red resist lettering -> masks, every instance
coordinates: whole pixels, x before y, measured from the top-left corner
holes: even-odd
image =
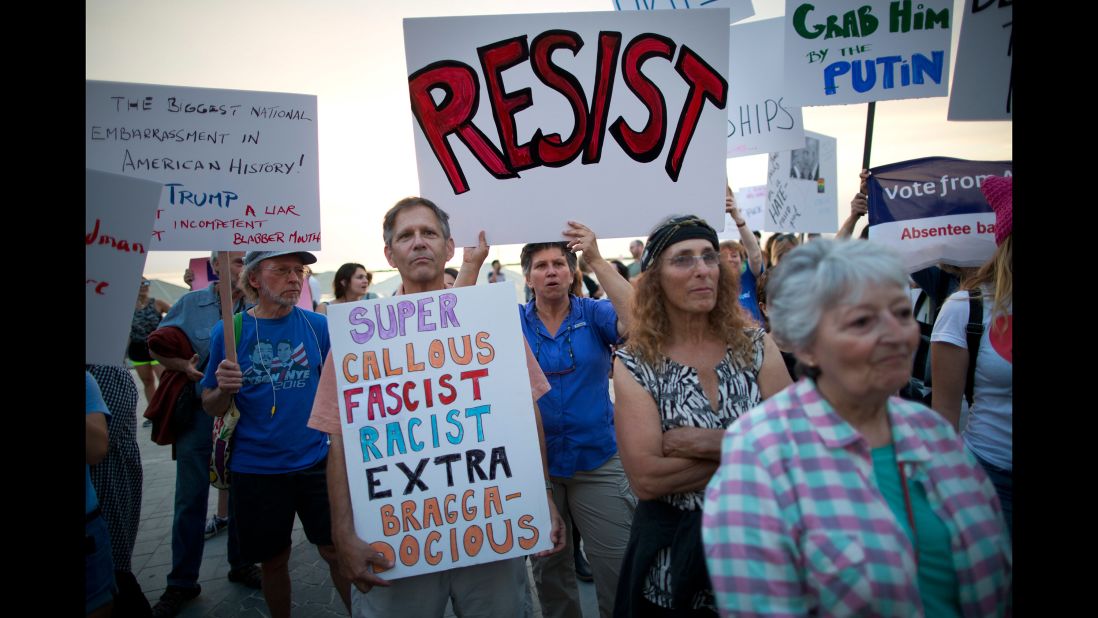
[[[667,106],[659,87],[640,71],[646,61],[656,58],[670,62],[675,56],[677,44],[665,36],[645,32],[631,39],[621,56],[624,83],[648,110],[649,118],[644,127],[636,131],[620,116],[607,128],[607,116],[613,89],[622,37],[619,32],[599,32],[593,95],[589,106],[583,87],[573,75],[552,62],[552,53],[563,48],[576,55],[585,44],[577,33],[564,30],[551,30],[538,35],[528,47],[526,35],[510,38],[477,49],[502,153],[472,120],[479,109],[480,83],[477,71],[467,64],[449,59],[433,63],[408,76],[412,112],[456,195],[469,191],[468,182],[447,139],[454,134],[490,174],[499,179],[516,178],[520,171],[539,166],[556,167],[567,165],[583,152],[582,164],[598,163],[606,130],[628,156],[641,163],[653,162],[662,153],[667,131]],[[671,180],[677,182],[688,149],[706,102],[724,110],[728,92],[727,80],[685,44],[679,49],[674,69],[689,87],[664,167]],[[502,72],[528,60],[535,77],[567,99],[574,116],[574,132],[565,140],[558,134],[545,134],[539,128],[528,143],[518,144],[515,114],[535,104],[529,87],[512,92],[504,91]],[[431,91],[441,90],[443,98],[436,104]]]

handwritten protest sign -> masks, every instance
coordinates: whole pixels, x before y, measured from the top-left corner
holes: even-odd
[[[785,99],[783,69],[784,50],[779,43],[783,35],[783,24],[780,18],[765,20],[730,26],[730,99],[728,109],[727,152],[728,158],[796,149],[804,143],[803,115],[800,107],[790,105]]]
[[[948,120],[1012,120],[1012,3],[1004,0],[973,0],[963,4],[965,10],[962,20],[948,111]]]
[[[685,207],[719,227],[723,219],[728,82],[728,26],[720,8],[704,11],[665,11],[570,13],[405,19],[404,35],[421,195],[430,198],[451,215],[452,234],[458,246],[475,246],[478,230],[485,229],[489,244],[501,244],[560,239],[569,219],[581,220],[607,238],[644,235],[672,210]]]
[[[86,167],[156,181],[165,185],[148,248],[156,250],[320,249],[316,96],[306,95],[96,81],[86,81]]]
[[[868,183],[870,238],[900,252],[909,273],[942,262],[959,266],[979,266],[988,260],[995,251],[994,234],[995,215],[979,188],[987,176],[1012,176],[1012,163],[1008,161],[974,161],[942,157],[929,157],[871,168],[872,173]]]
[[[159,183],[86,169],[85,230],[86,253],[85,258],[85,363],[119,365],[124,360],[138,292],[147,253],[149,233],[152,228],[162,188]]]
[[[796,150],[770,154],[768,166],[768,195],[764,229],[775,232],[779,231],[792,233],[815,232],[821,233],[837,231],[837,142],[834,138],[806,130],[804,147]]]
[[[810,3],[803,0],[786,0],[785,27],[785,71],[787,100],[790,104],[804,106],[846,104],[871,101],[946,96],[949,78],[951,31],[953,16],[953,0],[852,0]]]
[[[522,337],[511,285],[488,285],[330,305],[327,313],[337,380],[348,477],[357,534],[396,561],[387,578],[397,578],[511,558],[550,548],[550,520]]]
[[[751,0],[613,0],[614,9],[621,11],[674,10],[709,8],[728,8],[730,12],[730,23],[734,23],[752,16],[755,12]]]
[[[766,185],[745,187],[734,192],[736,204],[746,224],[752,231],[763,229],[768,188]],[[725,214],[725,226],[723,232],[718,233],[719,240],[738,240],[742,239],[737,227],[730,214]]]

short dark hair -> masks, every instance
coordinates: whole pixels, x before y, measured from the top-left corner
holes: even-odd
[[[620,275],[627,281],[630,279],[628,268],[624,263],[619,260],[614,259],[610,261],[615,267]]]
[[[560,241],[556,242],[551,242],[531,243],[524,245],[521,251],[520,261],[522,270],[524,275],[529,275],[532,265],[533,256],[537,253],[545,249],[558,248],[566,258],[570,271],[573,276],[577,270],[577,258],[575,254],[569,250],[566,241]]]
[[[444,273],[451,275],[455,280],[459,277],[459,272],[456,268],[448,267],[444,269]]]
[[[429,199],[415,196],[411,196],[402,199],[386,212],[383,219],[383,239],[386,247],[391,246],[395,228],[395,221],[399,213],[406,209],[417,206],[425,206],[433,211],[440,225],[444,239],[449,240],[451,236],[448,214]]]

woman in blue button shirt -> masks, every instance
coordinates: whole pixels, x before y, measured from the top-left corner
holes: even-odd
[[[611,347],[626,330],[633,287],[599,252],[594,232],[578,222],[569,222],[569,229],[563,233],[570,241],[526,244],[521,252],[521,266],[528,286],[534,291],[534,299],[519,308],[523,332],[552,388],[537,402],[542,414],[554,500],[567,525],[566,539],[571,543],[572,518],[583,532],[585,550],[594,578],[600,613],[605,618],[612,614],[620,566],[627,544],[636,501],[618,457],[608,379],[611,363]],[[551,556],[534,560],[534,574],[544,617],[582,616],[575,576],[572,547]],[[576,250],[581,252],[610,300],[578,297],[569,292],[577,270]]]

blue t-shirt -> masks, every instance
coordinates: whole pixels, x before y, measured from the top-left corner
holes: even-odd
[[[555,336],[551,336],[537,314],[535,300],[518,307],[524,335],[551,387],[537,402],[542,417],[550,476],[570,478],[578,471],[589,471],[598,468],[617,452],[613,418],[613,405],[609,398],[610,345],[618,342],[617,315],[610,301],[570,296],[570,311]]]
[[[757,295],[757,278],[752,272],[750,266],[745,262],[743,266],[740,283],[741,287],[739,298],[740,305],[748,310],[757,324],[761,326],[764,322],[761,312],[758,306]],[[765,270],[765,266],[761,266],[760,275]]]
[[[95,413],[101,413],[109,417],[110,413],[108,408],[102,396],[100,388],[92,375],[86,371],[86,416]],[[86,465],[86,505],[85,510],[86,514],[92,512],[98,505],[97,497],[94,488],[90,479],[90,466]]]
[[[235,429],[230,471],[257,474],[277,474],[305,469],[322,460],[328,453],[327,434],[307,427],[323,361],[330,349],[329,335],[325,316],[294,307],[288,315],[278,319],[258,319],[248,313],[243,315],[240,341],[237,342],[238,360],[243,374],[243,387],[234,397],[241,416]],[[223,324],[219,321],[211,332],[210,357],[201,386],[211,389],[217,387],[216,368],[224,358]]]

